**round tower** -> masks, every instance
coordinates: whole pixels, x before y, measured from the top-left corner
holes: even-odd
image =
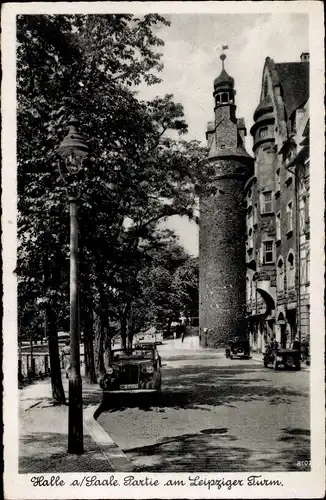
[[[215,121],[209,123],[206,134],[209,151],[208,157],[203,164],[206,174],[205,186],[201,186],[200,200],[199,255],[199,300],[200,342],[202,346],[215,348],[223,346],[233,336],[246,335],[245,309],[246,299],[246,274],[245,251],[246,225],[246,209],[244,205],[244,185],[253,173],[253,160],[245,149],[244,143],[246,132],[244,120],[236,118],[234,79],[224,69],[225,54],[221,54],[222,71],[214,81]]]

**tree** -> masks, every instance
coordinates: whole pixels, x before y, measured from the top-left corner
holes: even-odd
[[[195,166],[206,152],[198,143],[173,140],[166,135],[171,129],[183,134],[187,129],[181,105],[174,103],[171,95],[155,99],[151,102],[140,102],[131,87],[143,79],[149,84],[160,81],[155,73],[161,69],[160,55],[156,50],[163,42],[153,35],[153,26],[167,22],[159,15],[148,15],[141,19],[128,15],[106,16],[22,16],[17,21],[18,131],[18,165],[19,255],[17,271],[22,281],[34,279],[36,293],[56,312],[57,324],[49,326],[51,332],[56,329],[67,313],[69,260],[68,233],[69,214],[64,183],[58,177],[56,148],[66,133],[65,124],[70,114],[74,113],[81,121],[84,135],[89,138],[91,153],[78,182],[81,197],[80,212],[80,262],[81,296],[89,378],[94,379],[92,361],[92,320],[95,312],[100,346],[108,329],[111,315],[119,315],[125,341],[128,335],[130,309],[138,284],[138,274],[143,269],[145,254],[161,242],[156,229],[159,222],[174,214],[194,216],[194,197],[192,177]]]

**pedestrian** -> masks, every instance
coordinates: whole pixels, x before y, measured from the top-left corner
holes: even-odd
[[[301,345],[300,341],[298,337],[296,337],[293,343],[293,344],[292,348],[299,351],[300,353],[301,351]]]
[[[61,350],[63,362],[63,367],[65,370],[66,374],[66,378],[69,378],[70,366],[70,345],[69,341],[66,341],[66,344],[62,351]]]

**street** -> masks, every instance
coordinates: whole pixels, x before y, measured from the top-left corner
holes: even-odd
[[[202,471],[290,471],[309,470],[310,449],[309,384],[309,371],[304,365],[301,371],[291,371],[264,369],[260,354],[249,360],[226,359],[223,350],[201,350],[190,343],[193,339],[186,339],[184,344],[179,340],[165,342],[159,349],[162,357],[163,388],[158,400],[152,400],[147,404],[141,403],[139,395],[128,398],[128,403],[119,400],[99,416],[98,421],[114,441],[123,451],[139,471],[158,471],[163,472]]]

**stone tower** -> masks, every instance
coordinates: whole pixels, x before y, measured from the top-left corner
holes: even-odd
[[[236,118],[234,79],[225,72],[224,63],[226,56],[222,52],[222,71],[214,81],[215,120],[208,123],[208,129],[206,133],[209,155],[203,166],[207,174],[205,185],[201,187],[200,201],[199,254],[199,300],[200,342],[202,346],[215,348],[223,346],[231,336],[246,334],[245,322],[246,286],[245,242],[246,236],[246,209],[244,203],[244,186],[253,173],[253,160],[245,150],[244,139],[246,132],[244,120]]]

